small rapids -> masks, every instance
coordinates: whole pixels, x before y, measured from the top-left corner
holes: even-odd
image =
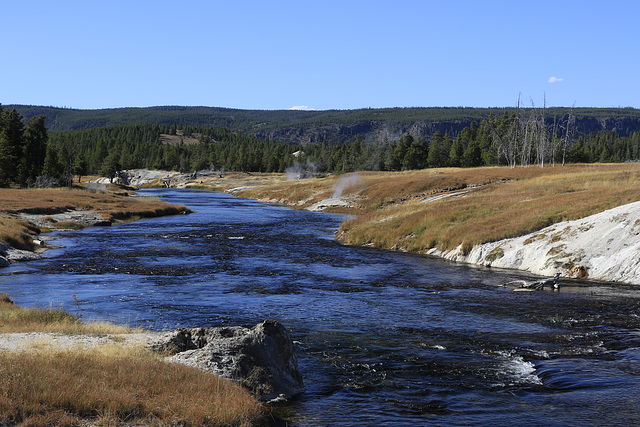
[[[61,306],[73,311],[79,309],[84,319],[110,319],[159,329],[196,326],[253,325],[265,319],[279,320],[291,331],[308,392],[274,410],[285,424],[295,426],[340,425],[640,425],[640,291],[632,287],[592,283],[561,282],[560,291],[515,292],[501,284],[516,280],[534,280],[523,273],[453,264],[436,258],[344,246],[332,240],[342,216],[298,211],[211,192],[180,190],[148,190],[140,193],[189,206],[196,214],[150,219],[117,226],[63,233],[57,242],[67,248],[48,251],[44,260],[15,265],[0,271],[0,289],[21,305]],[[73,306],[73,294],[83,303]]]

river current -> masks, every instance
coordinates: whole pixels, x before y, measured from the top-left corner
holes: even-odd
[[[88,319],[108,319],[155,328],[236,325],[252,326],[268,318],[280,321],[290,332],[298,348],[298,359],[308,392],[278,410],[289,426],[355,425],[640,425],[640,288],[598,283],[561,282],[560,291],[515,292],[503,283],[534,278],[523,273],[455,264],[436,258],[340,245],[333,238],[343,216],[299,211],[213,192],[182,190],[144,190],[140,195],[159,197],[168,202],[186,205],[197,213],[151,219],[116,226],[61,233],[57,242],[66,248],[47,251],[43,260],[14,265],[0,272],[0,292],[7,292],[19,305],[61,306]],[[73,294],[81,303],[73,305]]]

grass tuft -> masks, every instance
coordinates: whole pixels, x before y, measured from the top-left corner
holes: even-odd
[[[2,299],[0,302],[0,333],[25,332],[51,332],[74,333],[80,333],[84,331],[84,325],[72,315],[61,308],[60,309],[46,308],[24,308]]]
[[[0,425],[57,426],[95,425],[104,426],[123,425],[246,426],[258,424],[264,416],[263,407],[249,392],[238,385],[212,374],[187,366],[166,362],[157,354],[136,345],[121,345],[116,335],[110,344],[62,349],[46,336],[35,341],[28,351],[0,351]],[[84,324],[76,317],[60,309],[24,308],[14,305],[7,293],[0,296],[0,332],[15,332],[110,333],[130,333],[131,329],[103,322]]]
[[[8,424],[31,425],[74,425],[90,423],[98,425],[133,424],[204,426],[251,425],[262,417],[262,406],[245,390],[229,381],[187,366],[165,362],[150,353],[133,354],[129,351],[114,351],[73,349],[64,351],[48,351],[4,352],[0,354],[0,422]]]

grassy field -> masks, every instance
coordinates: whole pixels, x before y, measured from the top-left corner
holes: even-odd
[[[260,403],[247,391],[232,382],[194,368],[163,361],[159,355],[135,346],[102,345],[88,349],[80,348],[61,349],[44,343],[26,351],[0,351],[0,425],[47,426],[71,426],[92,424],[101,426],[128,425],[168,425],[202,426],[255,425],[264,419],[264,411]],[[4,295],[0,295],[0,321],[2,332],[58,332],[84,334],[134,332],[118,325],[82,323],[74,316],[62,310],[17,307]]]
[[[32,189],[0,189],[0,241],[18,249],[33,250],[32,239],[42,230],[25,220],[16,217],[16,214],[21,212],[35,214],[53,214],[71,210],[87,210],[96,212],[102,215],[105,220],[112,221],[122,221],[145,217],[151,217],[189,212],[186,207],[167,204],[155,199],[129,197],[125,191],[92,191],[80,188]],[[62,227],[73,228],[73,224],[58,224]]]
[[[577,219],[617,206],[640,200],[640,164],[597,164],[593,165],[575,165],[540,168],[535,167],[523,168],[492,167],[467,169],[431,169],[401,172],[368,172],[295,181],[282,181],[234,193],[241,196],[279,202],[302,208],[332,196],[336,188],[343,186],[342,195],[352,201],[352,208],[337,208],[333,211],[354,214],[355,218],[342,224],[338,238],[344,243],[415,252],[422,252],[434,247],[445,250],[461,246],[467,251],[478,244],[526,234],[563,220]]]

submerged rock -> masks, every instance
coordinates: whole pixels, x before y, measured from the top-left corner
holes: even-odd
[[[12,248],[7,251],[7,259],[11,262],[21,262],[42,259],[42,255],[31,251],[15,249]]]
[[[170,360],[211,372],[240,384],[252,391],[263,401],[287,399],[304,391],[303,379],[299,370],[294,345],[286,329],[279,322],[267,320],[251,328],[240,327],[210,327],[187,329],[180,329],[166,335],[151,347],[155,350],[176,353]]]

